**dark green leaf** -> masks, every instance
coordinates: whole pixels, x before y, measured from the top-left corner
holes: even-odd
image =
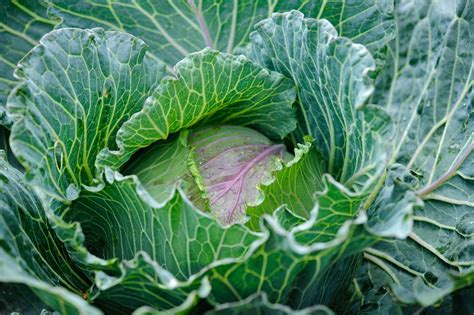
[[[348,186],[353,186],[363,177],[369,177],[368,181],[362,183],[361,189],[366,189],[383,166],[384,155],[377,131],[372,128],[374,110],[368,108],[367,119],[363,108],[374,88],[368,73],[375,69],[375,62],[366,48],[338,35],[336,29],[326,20],[305,19],[301,12],[293,11],[288,13],[274,14],[271,18],[257,24],[252,35],[252,57],[262,65],[284,74],[293,79],[297,87],[299,103],[298,112],[298,126],[297,139],[302,140],[302,136],[309,135],[316,139],[315,144],[324,159],[328,162],[327,171]]]
[[[74,264],[69,257],[65,248],[51,227],[38,197],[26,184],[22,178],[22,174],[7,163],[4,156],[0,156],[0,282],[7,284],[2,287],[6,294],[16,294],[15,300],[24,305],[30,303],[40,305],[31,295],[30,290],[40,297],[45,303],[54,309],[69,314],[77,314],[81,313],[100,314],[100,312],[86,303],[80,295],[89,289],[90,282]],[[24,295],[18,294],[19,289]],[[8,308],[15,306],[9,304]]]
[[[43,302],[33,291],[24,284],[8,283],[0,283],[0,313],[5,314],[10,314],[16,312],[23,314],[30,315],[39,314],[45,309],[50,309],[50,307]],[[25,303],[26,300],[29,303]]]
[[[0,46],[0,124],[8,125],[11,123],[5,113],[5,108],[8,94],[18,82],[13,74],[16,65],[20,60],[33,46],[37,45],[39,39],[53,28],[56,22],[47,17],[46,12],[46,5],[43,0],[3,0],[0,6],[0,41],[2,44]]]
[[[83,314],[99,315],[103,313],[96,308],[88,304],[81,296],[74,294],[62,287],[57,286],[54,284],[39,280],[37,275],[31,274],[21,267],[16,259],[0,248],[0,282],[19,285],[23,285],[21,287],[17,286],[15,291],[10,291],[13,287],[8,284],[6,294],[13,293],[20,291],[22,294],[16,294],[13,301],[23,305],[34,304],[38,307],[42,307],[42,303],[30,295],[30,289],[45,303],[53,309],[64,314],[70,314],[74,315]],[[15,306],[10,304],[7,309],[14,312],[23,309],[8,309]],[[26,311],[32,311],[30,308]]]
[[[81,227],[86,237],[86,243],[91,252],[102,258],[109,259],[117,257],[121,259],[132,259],[140,250],[148,253],[152,260],[159,262],[160,266],[172,273],[176,278],[183,281],[217,261],[228,259],[236,259],[245,255],[250,249],[250,245],[258,239],[258,235],[249,231],[242,226],[236,225],[230,229],[224,229],[213,219],[192,206],[182,192],[176,194],[161,208],[153,208],[141,199],[136,190],[139,186],[130,179],[126,179],[107,186],[100,193],[84,192],[83,196],[74,203],[64,220],[72,222],[76,221],[81,222]],[[112,225],[120,227],[130,226],[132,230],[127,229],[113,229]],[[147,200],[151,197],[144,197],[145,192],[140,192],[143,199]]]
[[[296,122],[292,105],[295,98],[295,92],[291,81],[276,72],[271,72],[256,65],[243,56],[235,56],[207,49],[191,54],[176,65],[176,77],[168,77],[163,80],[152,96],[148,98],[142,111],[135,115],[120,128],[117,139],[118,151],[105,150],[99,157],[99,164],[117,169],[135,152],[159,140],[166,139],[170,134],[199,123],[233,124],[253,127],[271,138],[281,139],[296,128]]]
[[[241,226],[225,229],[216,221],[193,207],[180,191],[161,208],[151,207],[145,200],[155,204],[145,190],[131,178],[122,178],[117,174],[117,181],[109,185],[99,192],[84,192],[79,199],[74,202],[64,218],[68,222],[80,221],[82,237],[77,238],[70,250],[78,253],[75,257],[84,268],[98,271],[95,282],[98,289],[91,294],[94,301],[101,303],[122,305],[128,308],[150,305],[162,309],[169,309],[179,307],[193,296],[207,297],[209,289],[208,281],[200,275],[219,264],[228,263],[242,258],[252,248],[251,244],[257,240],[258,236]],[[91,254],[80,254],[84,245],[96,256],[95,260],[91,260]],[[62,222],[64,228],[62,235],[67,237],[67,225]],[[68,226],[72,235],[77,229],[73,226]],[[117,259],[122,261],[120,265],[114,264]],[[97,257],[109,260],[100,262]],[[127,298],[117,298],[125,294]],[[85,235],[85,245],[77,242],[83,242]],[[113,227],[130,227],[131,229]]]
[[[387,172],[386,178],[382,188],[378,192],[377,197],[367,210],[369,219],[366,225],[368,231],[375,235],[387,237],[394,237],[402,239],[406,238],[412,231],[413,225],[413,215],[414,211],[423,207],[423,203],[414,190],[419,181],[402,165],[393,165]]]
[[[309,220],[288,230],[283,229],[278,219],[287,217],[277,213],[286,209],[280,208],[272,217],[264,216],[265,220],[261,221],[260,229],[264,234],[264,241],[247,260],[235,265],[224,265],[212,270],[213,274],[210,278],[213,289],[211,293],[211,299],[217,303],[228,302],[245,298],[256,292],[262,291],[267,293],[270,301],[280,303],[287,301],[290,293],[300,274],[308,264],[316,263],[312,278],[304,284],[310,286],[312,281],[316,281],[333,262],[360,251],[366,246],[370,245],[370,241],[361,242],[355,237],[361,229],[360,225],[365,222],[365,216],[357,212],[363,197],[357,194],[353,194],[329,177],[325,177],[323,192],[319,193],[319,205],[313,209]],[[285,218],[283,225],[287,222]]]
[[[129,35],[115,32],[105,32],[100,29],[87,30],[71,29],[62,29],[52,32],[42,38],[40,42],[19,64],[15,74],[23,81],[9,97],[8,112],[18,118],[12,128],[10,143],[13,151],[26,170],[28,178],[34,186],[38,186],[48,195],[65,202],[75,199],[83,187],[99,185],[101,181],[95,166],[96,155],[103,148],[115,145],[115,135],[121,124],[133,114],[141,109],[145,98],[164,72],[162,67],[145,57],[146,45],[140,40]]]
[[[325,305],[339,313],[347,307],[346,302],[346,297],[356,272],[362,259],[360,254],[356,254],[337,261],[330,265],[322,274],[318,274],[318,261],[314,261],[308,264],[300,274],[291,294],[289,300],[289,305],[297,309],[319,304]]]
[[[393,6],[390,0],[370,0],[361,2],[356,0],[326,1],[322,0],[312,1],[293,0],[289,1],[261,1],[239,0],[218,2],[211,0],[170,1],[162,0],[152,2],[123,0],[104,3],[100,1],[77,1],[51,0],[51,13],[62,18],[61,27],[71,27],[88,28],[100,26],[108,29],[128,32],[141,38],[150,45],[152,55],[166,62],[170,67],[190,53],[200,50],[205,47],[214,48],[231,54],[235,48],[244,47],[249,41],[249,36],[254,24],[263,19],[270,17],[273,12],[283,12],[295,9],[301,10],[309,17],[328,19],[337,29],[341,36],[352,38],[356,42],[366,45],[371,52],[377,53],[395,34],[396,29],[392,14]]]
[[[151,197],[135,177],[123,177],[118,173],[114,173],[115,182],[96,192],[84,191],[69,209],[50,215],[60,236],[68,244],[71,255],[86,270],[96,271],[96,289],[91,294],[93,302],[114,306],[136,307],[148,305],[164,311],[192,303],[187,299],[204,298],[209,294],[208,300],[214,304],[244,299],[257,292],[265,292],[273,303],[284,303],[300,272],[310,263],[316,262],[313,279],[317,279],[333,262],[358,252],[367,246],[367,241],[361,241],[360,231],[365,220],[363,215],[357,218],[363,196],[351,193],[329,177],[325,181],[325,190],[319,195],[320,204],[312,212],[309,220],[286,231],[281,224],[287,225],[291,213],[281,215],[282,207],[273,217],[267,216],[262,220],[259,234],[251,231],[241,225],[233,225],[225,229],[216,221],[190,204],[181,190],[167,203],[160,208],[155,207]],[[81,222],[80,227],[69,222]],[[290,219],[295,225],[299,221]]]
[[[474,266],[474,256],[473,203],[474,189],[472,172],[474,163],[473,118],[473,97],[474,7],[472,1],[444,1],[400,1],[395,9],[400,32],[399,37],[389,45],[388,67],[378,81],[378,93],[373,97],[374,102],[384,105],[393,118],[394,124],[393,132],[387,136],[387,142],[392,144],[391,153],[392,161],[404,164],[419,179],[418,195],[424,202],[424,208],[415,209],[413,216],[414,225],[406,240],[385,240],[367,251],[366,256],[374,267],[383,270],[388,276],[385,283],[397,299],[407,303],[418,303],[425,306],[430,305],[457,289],[473,282],[471,271]]]

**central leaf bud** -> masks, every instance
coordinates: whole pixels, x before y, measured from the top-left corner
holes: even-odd
[[[147,150],[142,152],[127,166],[121,171],[125,174],[137,175],[148,193],[159,204],[166,203],[177,185],[181,186],[195,206],[204,210],[209,210],[223,226],[244,221],[246,206],[259,204],[264,198],[258,186],[268,184],[273,180],[273,173],[282,168],[282,161],[292,156],[286,151],[284,144],[276,144],[260,133],[250,128],[231,126],[213,126],[197,128],[173,137],[169,140],[157,143]]]
[[[231,224],[242,220],[247,205],[257,205],[263,197],[258,188],[261,184],[269,184],[273,178],[272,173],[281,167],[281,161],[287,153],[283,144],[275,144],[261,134],[249,128],[230,126],[219,126],[217,127],[206,127],[192,132],[189,139],[189,145],[193,148],[195,165],[198,171],[197,176],[202,188],[206,194],[211,212],[224,224]]]

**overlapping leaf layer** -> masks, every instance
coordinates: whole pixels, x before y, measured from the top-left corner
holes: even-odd
[[[0,38],[5,44],[0,50],[0,252],[0,312],[34,313],[56,311],[66,314],[165,314],[188,313],[227,314],[340,314],[437,312],[468,313],[474,280],[473,182],[473,42],[474,8],[470,0],[452,1],[291,1],[72,1],[52,0],[36,5],[30,1],[10,0],[0,6]]]

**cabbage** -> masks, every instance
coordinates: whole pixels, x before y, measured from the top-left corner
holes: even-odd
[[[433,313],[454,314],[471,313],[474,276],[473,187],[473,10],[471,1],[332,1],[171,1],[49,1],[9,0],[0,6],[0,170],[0,313],[129,314],[232,314]]]

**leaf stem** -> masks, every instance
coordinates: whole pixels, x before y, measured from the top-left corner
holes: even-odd
[[[366,248],[364,252],[384,260],[394,265],[398,268],[401,269],[406,272],[418,277],[423,277],[423,273],[420,272],[410,268],[410,267],[397,260],[386,253],[373,248]]]
[[[26,34],[22,32],[16,30],[3,23],[0,23],[0,27],[1,27],[7,32],[24,40],[30,44],[34,46],[38,44],[38,42]]]
[[[228,44],[226,52],[230,54],[233,50],[235,37],[236,28],[237,20],[238,4],[238,0],[233,0],[232,22],[231,27],[231,31],[229,37]]]
[[[12,3],[14,5],[36,20],[36,21],[51,25],[55,26],[56,24],[56,22],[52,20],[50,20],[39,15],[35,12],[29,9],[22,4],[17,0],[13,0]],[[41,7],[41,4],[37,4],[40,5]]]
[[[418,195],[422,198],[424,197],[438,188],[455,175],[457,171],[462,165],[463,163],[472,152],[474,149],[474,141],[461,153],[461,155],[456,161],[451,168],[446,171],[443,175],[429,185],[425,187],[418,191]]]
[[[199,8],[197,7],[196,6],[194,0],[188,0],[188,2],[195,14],[202,32],[202,34],[207,46],[210,48],[213,48],[213,45],[207,25],[202,13],[201,2],[200,0]]]
[[[386,272],[397,285],[401,284],[400,283],[400,281],[395,274],[382,260],[377,257],[370,254],[366,252],[365,251],[363,255],[364,259],[365,259],[371,262]]]
[[[461,259],[454,261],[450,260],[443,255],[440,251],[417,235],[417,234],[413,232],[408,235],[409,238],[422,247],[430,252],[441,260],[445,263],[451,266],[456,267],[459,269],[464,266],[471,266],[474,262],[474,261],[460,261]]]
[[[384,172],[377,183],[372,192],[368,197],[363,206],[363,209],[367,210],[372,204],[376,198],[383,187],[387,176],[387,171],[385,170]]]

